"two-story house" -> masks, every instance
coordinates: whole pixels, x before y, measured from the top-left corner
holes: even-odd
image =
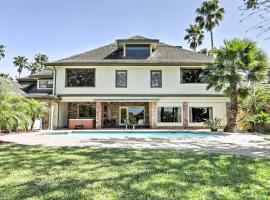
[[[202,127],[205,120],[217,117],[222,119],[222,124],[226,125],[226,104],[228,100],[222,93],[218,93],[211,89],[206,91],[206,84],[201,80],[203,66],[212,62],[212,58],[202,54],[183,49],[179,46],[174,46],[160,42],[158,39],[151,39],[140,36],[135,36],[125,39],[119,39],[110,44],[57,61],[46,64],[52,71],[44,71],[18,81],[25,87],[24,91],[31,97],[43,99],[50,102],[51,113],[49,119],[50,128],[114,128],[127,127],[172,128],[195,128]],[[27,93],[27,88],[31,88]]]

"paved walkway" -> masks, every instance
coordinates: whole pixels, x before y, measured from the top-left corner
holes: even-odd
[[[81,138],[62,137],[49,135],[44,135],[37,133],[26,133],[24,134],[12,134],[0,136],[0,141],[28,145],[62,146],[86,146],[108,148],[133,148],[156,149],[167,149],[190,150],[196,151],[217,152],[242,155],[249,156],[256,156],[270,158],[270,141],[266,141],[263,137],[258,135],[244,134],[227,134],[214,137],[203,138],[185,139],[141,139],[137,138],[115,139],[111,138],[105,139]]]

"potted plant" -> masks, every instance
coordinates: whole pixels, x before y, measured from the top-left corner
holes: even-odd
[[[221,121],[223,121],[219,118],[215,117],[214,119],[209,119],[204,122],[204,127],[211,130],[213,132],[218,131],[218,128],[222,127],[221,126]]]

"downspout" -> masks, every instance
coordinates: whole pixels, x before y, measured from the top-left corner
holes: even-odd
[[[54,78],[53,91],[53,96],[56,96],[56,69],[54,65],[53,67],[54,74]]]
[[[54,83],[53,84],[53,96],[56,97],[56,74],[57,72],[55,66],[53,66],[53,70],[54,74],[53,79]],[[53,123],[54,115],[55,109],[54,111],[54,107],[52,104],[51,109],[51,130],[53,130]],[[59,111],[57,114],[57,127],[59,123]],[[57,102],[58,106],[58,110],[59,108],[59,102]]]

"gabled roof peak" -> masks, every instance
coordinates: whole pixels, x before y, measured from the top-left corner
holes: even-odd
[[[129,40],[152,40],[152,39],[139,35],[134,35],[132,36],[124,39]]]
[[[134,35],[132,36],[127,38],[121,39],[117,39],[116,42],[118,43],[133,42],[148,42],[153,43],[151,42],[157,43],[160,41],[157,39],[153,39],[149,38],[139,35]]]

